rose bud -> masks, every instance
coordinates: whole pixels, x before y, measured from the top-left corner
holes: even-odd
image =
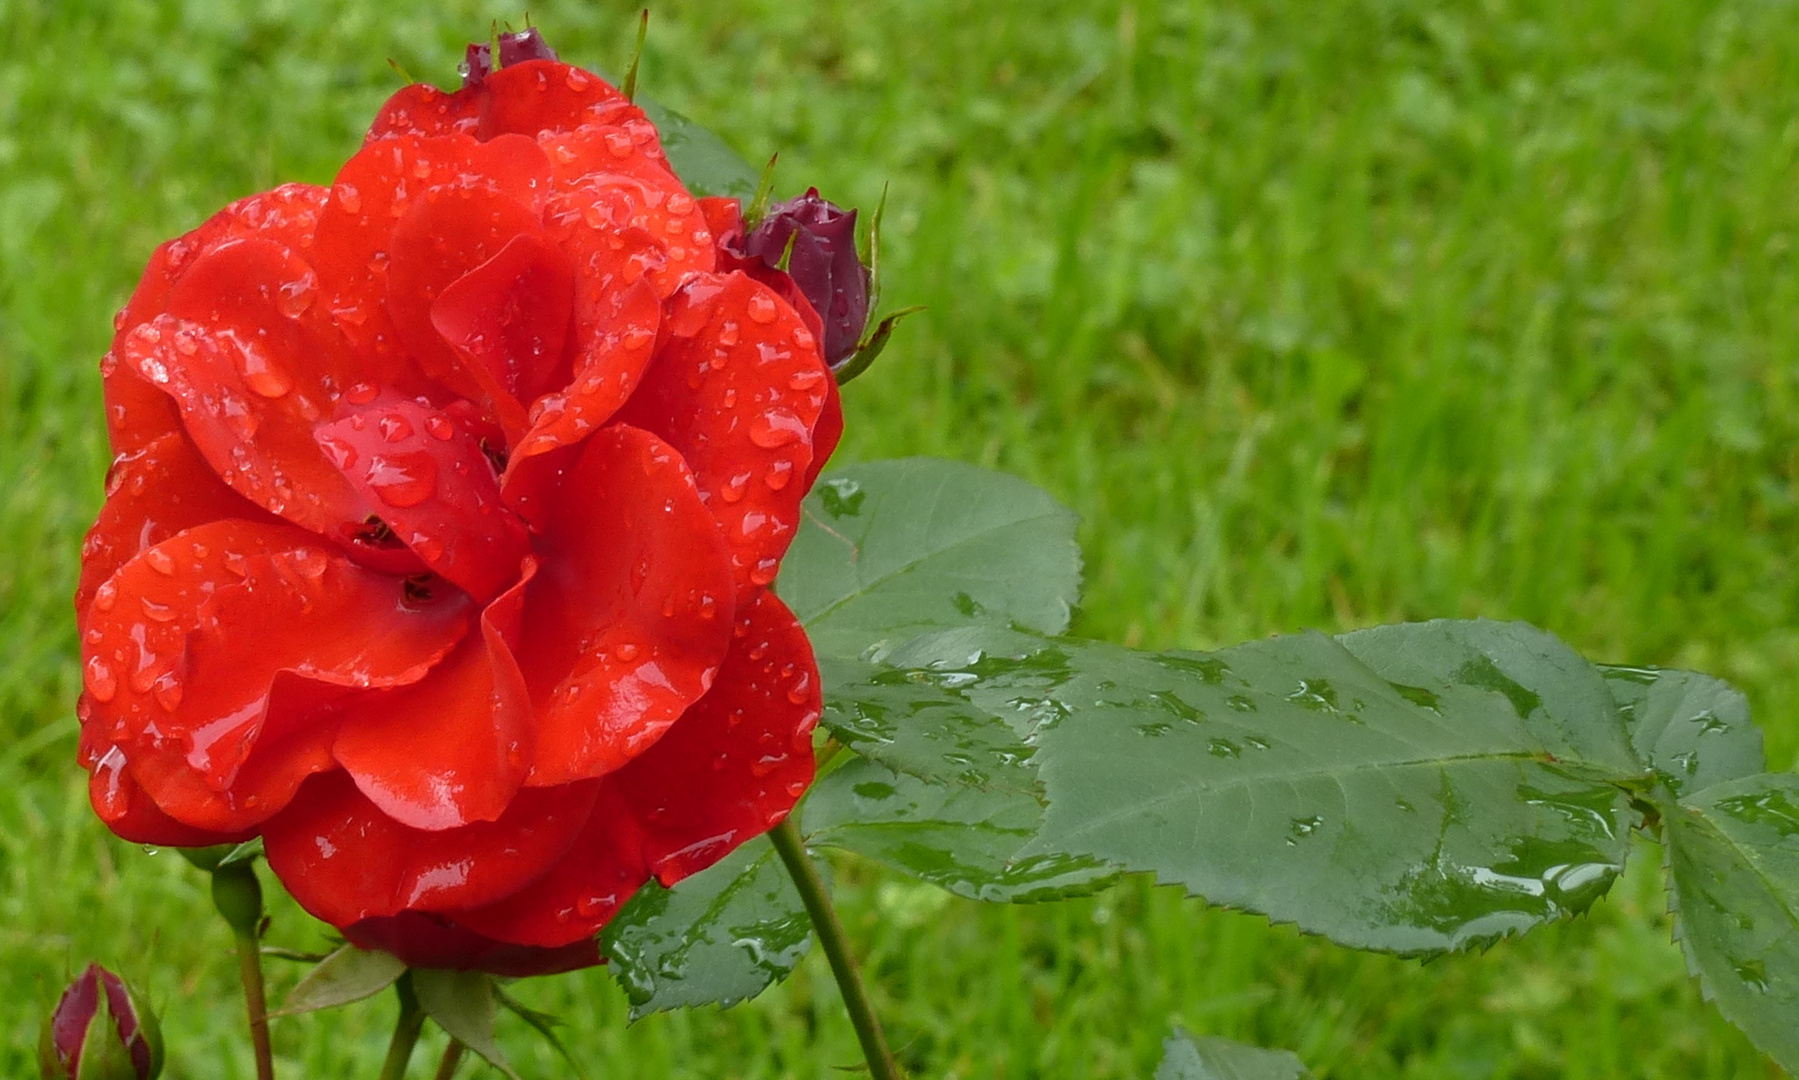
[[[91,963],[64,993],[41,1031],[39,1054],[41,1075],[49,1080],[150,1080],[160,1074],[162,1067],[162,1044],[155,1015],[117,975]]]
[[[535,27],[518,33],[502,33],[498,35],[501,69],[530,60],[555,60],[559,57],[547,44]],[[494,70],[491,44],[486,43],[471,43],[467,47],[460,70],[465,88],[480,85]]]
[[[861,261],[856,244],[856,209],[845,210],[820,197],[816,188],[809,188],[803,196],[775,204],[742,241],[747,255],[777,269],[784,255],[788,258],[787,272],[822,320],[824,328],[824,357],[834,369],[856,353],[869,316],[870,273]]]

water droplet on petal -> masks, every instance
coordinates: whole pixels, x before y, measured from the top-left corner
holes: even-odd
[[[316,275],[309,273],[302,278],[282,284],[277,291],[276,305],[285,317],[297,319],[311,308],[316,295]]]
[[[361,207],[360,194],[354,186],[349,184],[338,184],[333,191],[338,202],[344,211],[350,214],[359,214]]]
[[[396,443],[411,437],[415,433],[412,425],[402,413],[394,412],[381,417],[378,422],[378,429],[384,440],[390,443]]]
[[[747,311],[752,320],[761,324],[767,324],[774,321],[778,311],[776,302],[768,293],[759,290],[751,294],[747,302]]]
[[[728,478],[719,493],[725,503],[735,503],[741,500],[745,494],[752,475],[748,471]]]
[[[439,440],[448,441],[454,437],[455,431],[454,425],[445,416],[434,414],[426,419],[425,426],[428,433]]]
[[[89,659],[84,669],[84,682],[89,692],[98,702],[105,703],[111,701],[117,694],[117,680],[110,667],[97,656]]]
[[[146,564],[153,570],[165,576],[172,576],[175,569],[174,559],[167,552],[160,548],[151,548],[146,551],[144,556]]]
[[[772,463],[764,477],[767,487],[778,492],[787,486],[791,478],[793,470],[793,461],[780,460]]]
[[[824,379],[824,373],[816,369],[805,369],[792,374],[788,381],[789,387],[796,391],[804,391],[818,386]]]
[[[436,459],[420,451],[387,455],[373,455],[370,460],[366,481],[382,501],[395,508],[404,508],[418,505],[431,497],[435,493],[437,470]]]
[[[374,399],[378,394],[378,390],[374,385],[366,383],[357,383],[348,388],[345,392],[345,399],[351,403],[359,405],[366,404]]]
[[[604,140],[606,147],[613,156],[620,158],[630,157],[636,150],[636,145],[627,133],[615,129],[606,133]]]
[[[291,391],[294,385],[292,377],[282,368],[258,350],[240,343],[238,354],[239,369],[245,384],[251,391],[263,397],[272,399],[281,397]]]
[[[94,609],[102,613],[109,612],[115,607],[118,595],[116,587],[110,580],[99,586],[92,600]]]
[[[778,560],[773,558],[766,558],[759,561],[749,575],[751,581],[758,586],[767,585],[773,581],[777,575],[779,564]]]
[[[783,410],[775,410],[758,414],[751,419],[749,430],[750,441],[760,448],[771,449],[789,445],[808,435],[807,428],[797,415]]]

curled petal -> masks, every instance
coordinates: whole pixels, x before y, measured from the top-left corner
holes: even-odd
[[[191,824],[223,830],[243,827],[214,817],[211,808],[177,806],[178,786],[192,781],[211,792],[247,794],[234,786],[260,740],[310,732],[310,711],[347,689],[403,685],[418,680],[462,638],[468,620],[466,595],[446,587],[433,600],[396,578],[357,567],[312,535],[288,526],[225,520],[197,526],[138,553],[96,590],[83,624],[83,675],[97,734],[126,750],[134,774],[166,813]],[[268,725],[277,675],[293,677],[292,725]],[[270,809],[264,799],[260,807],[236,805],[245,816]]]
[[[449,191],[483,190],[510,199],[535,221],[548,194],[548,163],[531,139],[511,138],[482,144],[465,134],[434,137],[398,135],[369,142],[340,170],[320,218],[312,261],[320,276],[323,303],[364,359],[366,380],[378,386],[396,386],[410,394],[419,376],[388,310],[389,277],[396,225],[413,209]],[[431,356],[418,361],[435,377],[429,362],[453,363],[440,342]],[[423,329],[429,330],[427,304]]]
[[[451,913],[457,924],[494,939],[547,948],[565,946],[596,934],[649,877],[644,855],[645,837],[617,792],[607,780],[586,827],[559,862],[529,888],[484,907]]]
[[[499,819],[441,831],[411,829],[380,811],[344,772],[329,772],[312,778],[288,807],[263,827],[269,864],[303,907],[315,916],[340,927],[405,911],[436,912],[488,904],[530,885],[560,859],[588,821],[599,788],[596,782],[521,791]]]
[[[669,441],[684,457],[728,544],[740,598],[772,583],[799,521],[799,507],[818,449],[814,435],[829,402],[831,376],[817,349],[817,340],[792,308],[747,275],[694,275],[674,299],[665,317],[656,355],[635,394],[618,415],[617,422],[641,427]]]
[[[187,528],[228,517],[273,524],[278,520],[225,485],[183,433],[174,431],[117,456],[107,475],[107,498],[83,545],[80,577],[75,598],[76,613],[85,613],[95,590],[133,556]]]
[[[360,410],[316,429],[315,437],[324,454],[381,523],[430,569],[484,603],[517,578],[519,563],[530,547],[524,524],[501,501],[498,481],[477,437],[445,413],[409,400],[377,400]]]
[[[512,650],[518,639],[526,578],[488,606],[481,619],[481,635],[472,634],[421,683],[365,697],[347,705],[333,752],[367,798],[384,814],[414,829],[437,831],[499,818],[514,798],[528,771],[533,749],[530,698]]]
[[[555,247],[534,234],[514,236],[499,252],[445,288],[432,305],[428,316],[435,330],[462,358],[464,370],[475,374],[490,397],[504,395],[515,403],[532,401],[553,385],[568,381],[564,367],[573,301],[573,277],[567,258]]]
[[[243,842],[254,834],[248,829],[225,833],[199,829],[176,820],[163,813],[126,769],[126,756],[116,747],[108,746],[94,766],[89,784],[90,801],[96,813],[116,835],[130,842],[160,846],[197,847]]]
[[[607,781],[619,790],[634,817],[643,823],[645,857],[656,876],[666,885],[707,867],[742,843],[779,823],[792,809],[813,778],[815,766],[811,735],[821,712],[820,681],[810,644],[801,625],[773,594],[765,591],[739,612],[731,649],[710,691],[696,703],[656,743]]]
[[[539,718],[537,758],[528,785],[555,785],[611,772],[644,750],[708,687],[729,643],[733,605],[728,557],[686,468],[666,443],[640,430],[614,425],[589,438],[555,490],[546,497],[538,549],[542,567],[526,591],[524,645],[519,654]]]
[[[492,407],[509,433],[524,429],[523,407],[499,386],[482,363],[468,364],[439,332],[432,315],[440,297],[467,274],[491,260],[518,237],[534,237],[541,232],[537,213],[501,192],[486,187],[441,191],[435,198],[412,206],[394,229],[387,281],[387,308],[401,343],[430,376],[461,395]]]

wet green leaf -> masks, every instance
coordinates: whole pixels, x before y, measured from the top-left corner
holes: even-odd
[[[1641,761],[1648,765],[1675,796],[1689,796],[1718,783],[1760,773],[1765,769],[1760,730],[1753,725],[1745,696],[1729,684],[1710,676],[1677,670],[1613,666],[1600,666]]]
[[[1686,800],[1662,807],[1675,925],[1691,968],[1721,1012],[1788,1072],[1799,1074],[1799,774],[1753,776],[1712,786]]]
[[[924,673],[850,660],[822,658],[820,674],[827,689],[822,723],[844,744],[862,756],[924,780],[1031,793],[1039,788],[1028,762],[1032,749],[1009,724]]]
[[[833,471],[819,483],[804,504],[804,520],[785,561],[776,590],[805,624],[819,655],[862,659],[871,648],[897,643],[927,630],[974,624],[1003,626],[1013,623],[1048,634],[1063,631],[1079,591],[1080,555],[1074,540],[1075,516],[1043,491],[1017,478],[954,462],[919,458],[863,464]]]
[[[326,957],[295,985],[276,1015],[292,1015],[340,1006],[372,996],[395,983],[406,971],[406,963],[388,953],[360,949],[346,944]]]
[[[1028,793],[1005,789],[934,785],[865,760],[855,760],[828,773],[817,783],[804,804],[804,824],[810,844],[835,847],[869,857],[967,898],[992,902],[1032,902],[1089,894],[1116,881],[1118,870],[1091,858],[1056,855],[1020,856],[1019,851],[1036,836],[1043,819],[1043,805]]]
[[[411,974],[412,987],[420,1008],[447,1033],[505,1074],[517,1080],[517,1075],[498,1046],[496,1032],[498,1005],[492,977],[482,972],[415,969]]]
[[[1298,1058],[1288,1052],[1262,1049],[1219,1038],[1196,1037],[1177,1027],[1175,1034],[1164,1041],[1164,1058],[1155,1074],[1155,1080],[1307,1080],[1311,1075]]]
[[[631,1002],[633,1019],[658,1011],[707,1004],[729,1006],[752,996],[791,973],[809,946],[811,925],[801,900],[770,841],[759,836],[717,864],[666,889],[652,882],[644,887],[604,929],[600,945]]]
[[[1049,807],[1040,836],[1019,854],[1084,855],[1159,876],[1215,903],[1255,911],[1351,946],[1423,955],[1476,945],[1585,909],[1616,879],[1635,818],[1620,784],[1642,775],[1604,681],[1591,667],[1548,634],[1518,624],[1439,622],[1363,631],[1336,639],[1313,633],[1272,639],[1212,654],[1135,652],[1107,645],[1006,634],[944,633],[911,641],[889,657],[992,709],[1005,709],[1032,734]]]
[[[728,196],[746,200],[753,195],[760,175],[719,136],[680,113],[659,104],[639,92],[635,103],[642,107],[660,134],[662,148],[677,175],[692,194],[699,196]]]

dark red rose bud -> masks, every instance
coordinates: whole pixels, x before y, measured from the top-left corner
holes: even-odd
[[[159,1028],[154,1014],[119,977],[92,963],[64,992],[41,1032],[39,1048],[40,1071],[45,1080],[153,1080],[162,1070],[162,1048]]]
[[[774,269],[791,248],[787,270],[803,296],[812,304],[824,326],[824,358],[834,369],[856,353],[869,315],[870,275],[857,250],[855,234],[857,211],[841,208],[821,198],[814,187],[803,195],[774,205],[744,238],[745,253]]]
[[[501,69],[530,60],[556,60],[559,56],[546,43],[536,28],[528,28],[520,33],[503,33],[498,36]],[[492,50],[490,43],[472,43],[467,46],[464,62],[460,66],[464,88],[480,85],[493,71]]]

